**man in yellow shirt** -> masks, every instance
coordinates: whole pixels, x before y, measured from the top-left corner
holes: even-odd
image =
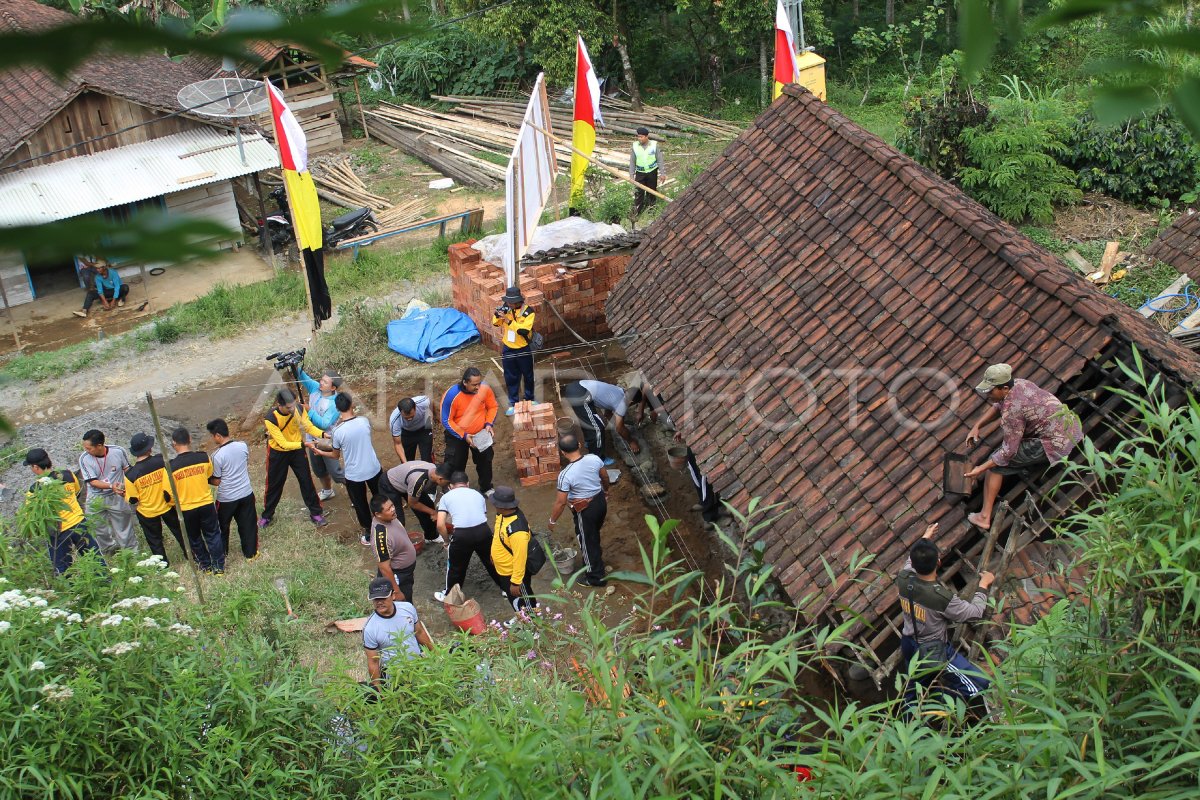
[[[529,545],[532,535],[527,519],[519,508],[513,488],[498,485],[492,494],[491,501],[496,510],[491,549],[491,556],[496,572],[507,585],[503,587],[507,598],[516,612],[537,606],[527,568],[527,558]]]
[[[209,480],[212,476],[212,464],[208,453],[191,451],[191,437],[186,428],[180,427],[172,431],[172,442],[176,455],[170,463],[185,528],[197,566],[207,573],[219,575],[224,574],[225,562],[225,550]]]
[[[533,309],[524,305],[524,299],[518,287],[512,286],[507,289],[502,299],[502,305],[494,311],[493,325],[500,327],[502,336],[502,357],[504,377],[508,395],[509,405],[506,415],[511,417],[515,412],[515,406],[520,398],[522,380],[524,384],[524,400],[533,400],[535,395],[534,378],[533,339],[534,335],[532,329],[535,317]]]
[[[34,496],[37,492],[55,481],[61,482],[62,488],[61,506],[58,512],[60,522],[49,531],[49,555],[57,574],[62,574],[72,565],[75,555],[94,550],[100,561],[104,563],[97,544],[87,530],[84,513],[78,501],[81,485],[74,473],[69,470],[52,471],[52,461],[45,449],[33,448],[27,452],[24,462],[38,478],[27,492],[27,497]]]
[[[315,449],[315,444],[303,442],[303,432],[319,439],[324,437],[324,432],[310,421],[305,410],[297,407],[295,396],[286,387],[278,392],[274,408],[266,414],[264,422],[268,440],[267,446],[266,485],[263,512],[257,523],[260,530],[270,525],[284,488],[289,470],[295,475],[312,522],[319,528],[327,524],[313,481],[308,461],[303,448]]]
[[[175,511],[167,477],[165,459],[161,456],[152,454],[153,438],[143,432],[133,435],[130,444],[130,453],[137,461],[125,473],[126,500],[133,508],[151,552],[163,558],[164,562],[169,563],[164,547],[163,528],[164,523],[174,536],[186,559],[187,549],[184,544],[179,521]]]

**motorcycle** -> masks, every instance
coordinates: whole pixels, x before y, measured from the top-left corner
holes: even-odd
[[[282,186],[271,191],[269,196],[277,203],[278,211],[267,215],[266,219],[257,220],[260,230],[264,229],[274,252],[290,252],[295,245],[295,234],[284,188]],[[379,226],[371,208],[363,207],[333,219],[323,230],[323,249],[330,249],[340,242],[377,231]]]

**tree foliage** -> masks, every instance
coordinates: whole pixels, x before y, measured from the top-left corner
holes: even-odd
[[[1200,149],[1177,117],[1166,109],[1152,114],[1143,114],[1115,126],[1100,124],[1092,114],[1084,115],[1074,127],[1070,136],[1064,164],[1077,172],[1079,187],[1085,191],[1098,191],[1128,202],[1144,204],[1153,199],[1174,200],[1195,188],[1200,180]]]

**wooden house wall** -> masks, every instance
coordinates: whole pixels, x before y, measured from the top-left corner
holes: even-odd
[[[242,240],[239,215],[235,200],[231,181],[222,181],[192,188],[166,195],[164,199],[168,213],[198,219],[207,219],[219,223],[234,233],[232,237],[216,241],[220,247],[228,247]]]

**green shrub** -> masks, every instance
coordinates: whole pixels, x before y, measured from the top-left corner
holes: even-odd
[[[954,77],[941,92],[930,96],[912,98],[905,108],[902,132],[897,141],[897,148],[947,180],[956,180],[963,169],[972,164],[962,133],[966,129],[984,127],[990,114],[987,105],[977,100],[970,88]]]
[[[405,41],[380,49],[376,56],[380,75],[387,89],[394,95],[425,101],[432,94],[473,95],[493,94],[505,84],[523,78],[524,72],[517,54],[501,39],[486,36],[461,27],[451,27],[431,38]]]
[[[1196,187],[1200,179],[1200,148],[1172,112],[1163,110],[1151,115],[1145,114],[1117,126],[1102,126],[1090,112],[1075,125],[1067,142],[1068,149],[1063,159],[1064,164],[1077,172],[1078,185],[1082,190],[1101,192],[1127,202],[1145,204],[1156,198],[1175,200]]]

